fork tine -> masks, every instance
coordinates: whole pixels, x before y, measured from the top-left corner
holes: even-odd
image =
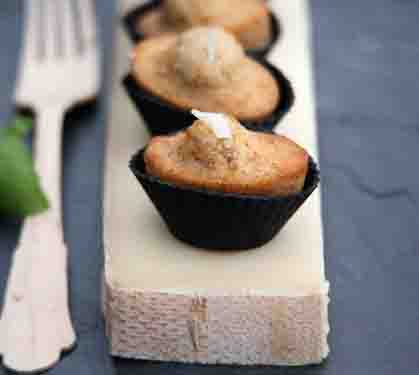
[[[62,37],[61,41],[63,53],[64,56],[71,56],[76,55],[78,50],[77,35],[77,27],[76,20],[75,11],[72,0],[60,0],[59,2],[61,6],[60,15],[62,18]]]
[[[41,54],[41,34],[40,30],[41,26],[41,9],[34,0],[26,0],[24,10],[24,38],[21,63],[23,67],[26,63],[27,59],[40,58]]]
[[[58,32],[59,26],[57,6],[58,1],[54,0],[43,0],[42,4],[43,24],[43,32],[42,38],[44,50],[44,57],[49,58],[58,56],[59,52],[58,41]]]
[[[40,3],[33,0],[26,0],[24,4],[24,31],[23,42],[20,54],[21,55],[18,67],[18,72],[16,86],[14,92],[14,96],[16,101],[22,98],[22,85],[27,67],[34,64],[42,58],[42,47],[41,24],[42,24]]]
[[[85,51],[91,46],[95,46],[97,41],[97,29],[95,13],[95,5],[93,0],[76,0],[80,20],[82,33],[81,34],[82,46],[82,50]]]

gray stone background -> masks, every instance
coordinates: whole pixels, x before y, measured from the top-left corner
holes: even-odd
[[[71,250],[71,290],[72,312],[79,338],[78,347],[52,370],[51,374],[183,374],[307,374],[332,375],[413,374],[419,370],[419,181],[417,163],[419,156],[419,0],[358,0],[350,1],[312,0],[313,30],[322,173],[327,275],[332,285],[330,315],[332,329],[330,337],[332,353],[324,365],[301,368],[274,368],[264,367],[242,368],[225,366],[210,367],[115,360],[109,358],[100,311],[99,291],[102,263],[102,176],[106,111],[106,89],[94,108],[88,108],[68,116],[66,123],[64,157],[64,200],[66,239]],[[2,0],[0,4],[0,127],[13,115],[12,94],[15,78],[22,23],[22,1]],[[19,223],[0,219],[0,302],[2,300],[12,253],[18,236]],[[113,0],[97,1],[103,41],[110,46],[114,11]],[[105,50],[105,71],[109,73],[110,47]]]

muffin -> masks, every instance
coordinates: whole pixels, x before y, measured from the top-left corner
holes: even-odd
[[[249,53],[259,57],[266,55],[275,43],[279,35],[279,23],[270,11],[265,1],[259,0],[169,0],[149,2],[129,13],[124,19],[127,30],[134,41],[156,36],[171,32],[178,33],[199,26],[219,26],[234,34],[238,40]]]
[[[274,237],[317,186],[319,179],[317,167],[304,149],[285,137],[273,133],[252,131],[244,127],[235,119],[227,115],[194,111],[195,116],[201,118],[184,130],[170,135],[154,137],[145,149],[141,150],[131,161],[131,168],[175,237],[194,246],[202,248],[220,250],[239,250],[255,248],[268,242]]]
[[[190,110],[195,107],[203,111],[228,113],[237,118],[246,126],[272,129],[283,115],[292,107],[294,96],[290,83],[280,71],[265,61],[257,61],[246,56],[242,47],[232,35],[219,28],[213,27],[198,27],[179,34],[168,34],[140,42],[135,48],[132,57],[131,73],[124,80],[124,84],[129,94],[146,121],[152,134],[166,134],[180,129],[173,126],[181,126],[192,121]]]

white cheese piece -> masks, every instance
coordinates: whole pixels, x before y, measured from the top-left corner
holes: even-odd
[[[208,36],[208,60],[211,64],[215,61],[216,51],[216,33],[215,29],[211,29]]]
[[[220,113],[202,112],[195,110],[190,111],[194,116],[203,121],[210,127],[215,134],[217,138],[224,139],[232,139],[232,133],[230,125],[230,119],[225,115]]]

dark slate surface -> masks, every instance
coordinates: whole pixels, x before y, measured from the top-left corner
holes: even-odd
[[[416,165],[419,155],[419,108],[417,96],[419,89],[419,51],[418,32],[419,1],[402,0],[338,1],[312,0],[322,172],[327,273],[332,286],[330,312],[332,329],[330,337],[332,352],[326,364],[302,369],[256,367],[252,368],[191,366],[112,360],[107,354],[99,303],[100,274],[102,265],[101,234],[101,205],[105,104],[102,97],[96,109],[85,110],[68,119],[64,160],[66,237],[71,249],[71,284],[72,310],[79,341],[77,349],[63,360],[51,373],[60,375],[71,374],[189,374],[240,374],[292,374],[345,375],[415,373],[419,367],[419,181]],[[0,119],[1,124],[12,114],[11,98],[20,34],[22,4],[13,0],[1,0],[0,7]],[[0,224],[0,299],[3,293],[11,256],[18,234],[18,224],[2,220]],[[112,1],[101,1],[99,10],[105,40],[109,43],[112,18]]]

